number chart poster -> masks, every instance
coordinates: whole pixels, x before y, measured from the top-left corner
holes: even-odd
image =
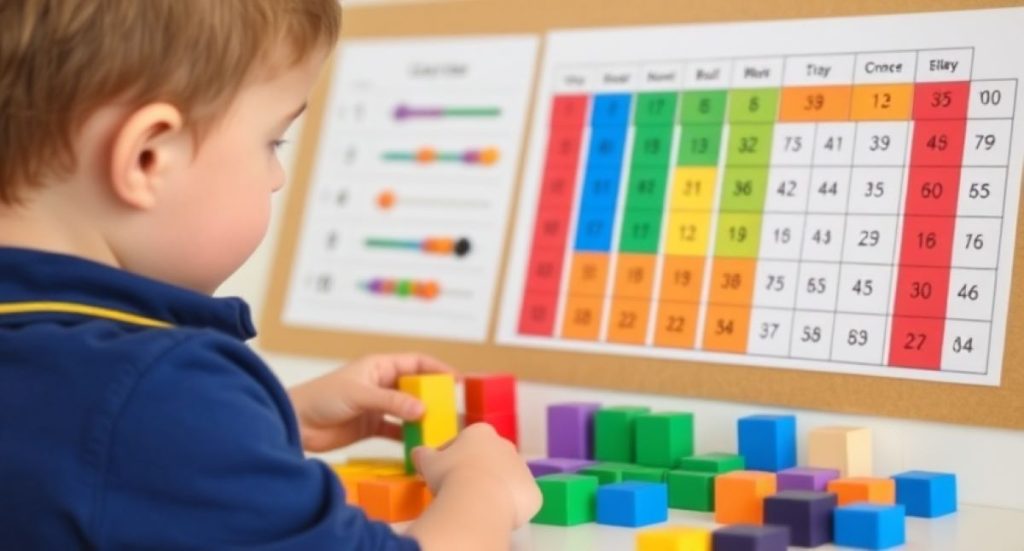
[[[1019,34],[1024,25],[1024,9],[788,21],[552,31],[548,33],[495,340],[501,345],[987,385],[1000,384],[1024,151],[1021,144]]]

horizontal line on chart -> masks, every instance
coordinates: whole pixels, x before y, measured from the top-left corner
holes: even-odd
[[[376,314],[383,313],[387,315],[397,315],[426,318],[431,317],[437,317],[455,320],[473,320],[475,316],[452,311],[434,310],[427,312],[410,308],[399,308],[379,303],[373,304],[356,303],[343,300],[309,296],[305,297],[299,296],[296,300],[308,300],[316,303],[318,308],[326,304],[334,307],[348,309],[345,313],[349,314],[353,311],[371,311]],[[404,304],[421,306],[425,308],[432,308],[431,303],[417,303],[407,302]],[[385,296],[382,300],[404,300]]]
[[[642,256],[663,256],[667,258],[690,258],[736,260],[783,262],[818,265],[864,266],[877,267],[904,268],[932,268],[942,270],[965,270],[998,272],[998,266],[994,267],[942,266],[909,264],[890,264],[863,262],[804,259],[796,259],[769,257],[752,257],[707,256],[676,254],[665,254],[643,253],[618,251],[614,254],[621,255]],[[613,254],[605,251],[574,250],[573,253],[594,254],[604,254],[609,255]]]
[[[832,118],[815,120],[801,119],[775,119],[771,121],[756,121],[690,122],[675,120],[671,123],[655,123],[637,124],[634,118],[624,124],[620,123],[597,123],[583,124],[582,127],[609,129],[616,129],[632,127],[657,128],[669,128],[693,126],[707,127],[746,126],[774,126],[778,124],[794,125],[813,124],[875,124],[894,123],[940,122],[1003,121],[1013,121],[1016,117],[994,116],[977,116],[973,117],[937,117],[897,119],[836,119]],[[648,91],[633,91],[611,92],[616,94],[620,93],[634,95],[649,92]],[[693,91],[697,92],[708,91],[713,89],[685,89],[680,92]],[[571,126],[560,124],[548,124],[547,128]],[[584,95],[599,95],[604,92],[592,92]],[[681,93],[675,90],[666,90],[666,92]],[[745,87],[738,90],[750,90]],[[573,129],[581,126],[572,125]],[[557,93],[553,96],[563,95]],[[679,117],[678,113],[673,117]]]
[[[717,210],[658,209],[636,208],[618,209],[579,208],[577,212],[591,214],[603,214],[607,212],[615,213],[625,211],[658,215],[666,212],[670,213],[691,214],[737,214],[760,215],[804,215],[827,216],[862,217],[919,218],[1000,220],[1006,218],[1001,215],[945,215],[923,214],[909,214],[872,213],[856,211],[851,212],[799,211],[777,210],[749,211],[739,210]]]
[[[350,268],[370,268],[380,270],[401,271],[401,270],[420,271],[431,268],[444,269],[446,278],[452,275],[465,275],[480,276],[485,272],[486,268],[478,264],[464,264],[460,259],[451,257],[430,257],[424,256],[423,262],[397,262],[390,260],[383,260],[375,261],[371,259],[365,259],[372,253],[365,253],[358,257],[326,254],[317,258],[317,266],[343,265],[346,270]],[[324,269],[330,270],[331,266]]]

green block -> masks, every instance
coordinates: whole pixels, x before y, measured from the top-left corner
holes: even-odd
[[[778,87],[768,89],[734,89],[730,91],[729,106],[729,123],[758,122],[772,123],[775,121],[778,108],[779,92]]]
[[[711,125],[703,124],[699,125],[683,125],[679,146],[677,166],[717,166],[720,152],[723,126],[719,124]]]
[[[726,453],[709,453],[689,457],[682,459],[678,464],[677,469],[684,471],[692,471],[705,472],[719,474],[746,469],[744,457],[739,455]]]
[[[648,407],[636,406],[621,406],[600,409],[595,413],[593,422],[594,432],[594,457],[597,461],[610,462],[630,463],[634,462],[634,424],[637,417],[650,411]],[[629,212],[626,217],[629,221]],[[622,250],[632,250],[623,248]]]
[[[621,237],[619,247],[620,252],[633,253],[654,254],[658,253],[658,247],[661,230],[662,210],[639,210],[627,209],[624,214],[621,231]]]
[[[672,143],[673,128],[669,126],[637,126],[635,132],[632,156],[631,166],[658,167],[667,170]]]
[[[597,463],[580,470],[577,474],[589,476],[593,477],[597,480],[599,485],[618,483],[624,481],[624,472],[628,469],[632,467],[631,465],[615,463]]]
[[[678,98],[679,94],[674,92],[651,92],[638,94],[637,103],[634,122],[636,126],[658,125],[671,126],[674,121]]]
[[[423,441],[421,423],[415,422],[404,422],[402,426],[405,466],[406,473],[410,474],[415,473],[415,468],[412,461],[412,450],[416,447],[422,445]]]
[[[723,90],[709,90],[705,91],[695,91],[683,92],[680,122],[684,123],[684,129],[687,124],[721,124],[724,120],[727,101],[727,92]]]
[[[739,258],[757,258],[759,254],[760,236],[762,221],[762,215],[749,213],[729,213],[725,212],[720,214],[717,229],[715,252],[716,256]]]
[[[769,166],[771,158],[771,149],[774,124],[733,124],[730,129],[726,161],[726,166]]]
[[[765,167],[726,167],[723,179],[720,210],[726,212],[750,212],[761,213],[764,209],[769,177],[769,169]]]
[[[645,209],[657,211],[662,211],[664,205],[666,184],[668,177],[668,170],[666,166],[656,167],[633,167],[630,171],[627,185],[626,202],[626,209]]]
[[[642,415],[637,417],[635,423],[635,440],[636,462],[642,465],[667,468],[673,467],[680,459],[692,455],[694,432],[693,417],[692,413],[672,412]]]
[[[714,511],[714,482],[717,475],[713,473],[703,472],[672,470],[667,473],[666,478],[668,488],[670,508],[707,512]]]
[[[596,478],[577,474],[560,474],[538,477],[536,482],[542,494],[542,506],[532,520],[533,523],[563,526],[571,526],[594,521],[596,514],[596,497],[598,485]]]
[[[637,481],[657,483],[664,483],[667,469],[637,465],[631,465],[622,469],[622,481]]]

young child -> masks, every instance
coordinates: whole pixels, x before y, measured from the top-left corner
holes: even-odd
[[[267,227],[271,193],[284,186],[284,172],[274,154],[287,127],[303,110],[307,96],[340,30],[340,7],[333,0],[6,0],[0,3],[0,547],[7,549],[472,549],[508,548],[510,534],[538,510],[540,494],[513,447],[484,425],[471,426],[443,450],[417,449],[413,459],[436,496],[431,508],[400,537],[346,504],[339,482],[326,465],[303,457],[303,450],[323,451],[376,435],[398,435],[384,413],[415,421],[424,405],[392,388],[401,374],[451,371],[439,361],[413,354],[364,358],[286,393],[267,366],[243,342],[256,334],[243,301],[209,296],[258,244]]]

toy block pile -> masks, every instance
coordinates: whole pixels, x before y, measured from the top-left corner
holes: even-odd
[[[427,406],[420,421],[403,423],[404,460],[392,459],[353,459],[346,463],[332,466],[345,491],[347,502],[362,508],[369,518],[389,523],[410,521],[418,518],[429,504],[432,497],[426,484],[415,472],[411,457],[412,450],[417,446],[440,447],[455,437],[459,429],[456,402],[456,384],[453,376],[446,374],[425,374],[400,377],[397,388],[420,399]],[[515,382],[513,375],[467,375],[464,379],[464,403],[466,424],[482,422],[492,425],[498,434],[516,444],[518,439]]]
[[[617,526],[640,527],[667,522],[669,508],[712,513],[715,522],[724,526],[712,532],[699,527],[669,526],[640,531],[635,541],[640,551],[677,550],[779,550],[791,545],[813,548],[828,543],[863,549],[883,549],[904,543],[906,516],[933,518],[956,511],[956,482],[953,474],[913,471],[886,478],[873,475],[870,431],[864,428],[828,427],[811,430],[808,436],[808,465],[798,465],[796,416],[790,415],[753,415],[737,420],[738,453],[694,453],[694,416],[686,412],[652,412],[646,407],[604,407],[596,403],[566,403],[548,406],[548,457],[528,462],[545,499],[534,523],[568,526],[591,522]]]

